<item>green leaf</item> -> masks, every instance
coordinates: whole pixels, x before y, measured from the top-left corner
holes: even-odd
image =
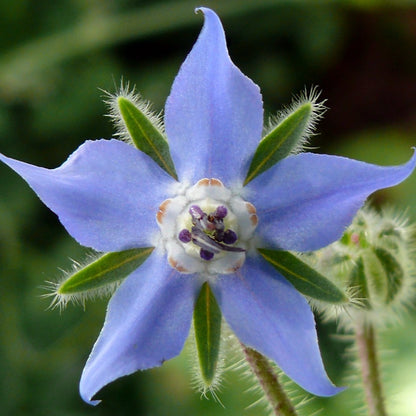
[[[217,303],[208,284],[204,283],[195,305],[193,320],[194,324],[195,336],[201,376],[204,383],[205,387],[210,387],[214,383],[217,372],[217,368],[219,357],[221,326],[222,315]]]
[[[170,154],[168,142],[160,131],[152,122],[147,115],[126,97],[120,95],[117,100],[121,116],[130,135],[136,147],[148,155],[163,169],[177,181],[177,174]]]
[[[288,156],[304,139],[307,131],[310,125],[310,121],[313,114],[313,102],[305,102],[294,111],[286,117],[269,133],[261,140],[254,155],[245,180],[244,186],[260,174],[270,168],[279,161]]]
[[[314,269],[289,252],[285,251],[265,249],[259,249],[260,254],[271,264],[288,280],[289,280],[298,291],[312,298],[332,303],[339,303],[348,302],[347,296],[335,285],[325,277]]]
[[[153,247],[145,248],[132,249],[119,252],[113,252],[105,254],[101,257],[75,273],[62,283],[57,290],[57,293],[61,295],[71,295],[94,290],[113,283],[125,278],[142,264],[153,251]]]

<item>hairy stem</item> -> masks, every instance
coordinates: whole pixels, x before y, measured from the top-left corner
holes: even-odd
[[[376,336],[375,331],[372,325],[361,322],[356,325],[355,333],[358,352],[358,356],[360,361],[363,384],[368,410],[370,416],[387,416],[385,405],[378,360],[376,344]]]
[[[276,416],[296,416],[297,413],[294,407],[279,381],[277,376],[266,358],[256,351],[241,344],[247,361],[258,380],[273,411]]]

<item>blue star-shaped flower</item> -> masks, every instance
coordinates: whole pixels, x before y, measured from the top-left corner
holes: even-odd
[[[394,185],[405,179],[415,168],[416,156],[405,165],[394,167],[380,167],[340,157],[303,153],[287,157],[242,187],[247,168],[261,138],[263,125],[262,101],[259,88],[230,61],[221,22],[213,11],[202,7],[205,18],[204,28],[176,78],[165,107],[165,125],[171,151],[180,182],[176,181],[144,154],[132,146],[117,140],[86,141],[61,167],[52,170],[34,166],[0,155],[0,159],[24,178],[48,207],[56,213],[67,230],[80,244],[105,252],[152,246],[157,247],[142,266],[127,277],[110,301],[104,326],[82,374],[80,392],[85,401],[95,404],[92,398],[98,390],[115,379],[142,369],[154,367],[179,354],[189,333],[195,300],[203,283],[208,282],[228,324],[242,342],[274,360],[284,372],[303,388],[317,395],[328,396],[338,391],[327,378],[319,351],[313,315],[305,298],[257,253],[256,248],[266,247],[285,250],[308,251],[319,249],[338,239],[368,195],[378,189]]]

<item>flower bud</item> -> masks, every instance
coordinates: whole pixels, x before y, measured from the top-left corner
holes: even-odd
[[[316,262],[315,266],[332,279],[348,293],[352,294],[352,300],[353,312],[348,307],[348,316],[353,318],[357,314],[363,314],[367,317],[379,317],[384,322],[389,318],[393,317],[410,303],[414,294],[413,290],[415,273],[414,256],[414,235],[415,227],[408,224],[407,219],[402,215],[397,215],[391,210],[386,210],[379,212],[369,207],[364,207],[358,213],[340,240],[313,254]]]

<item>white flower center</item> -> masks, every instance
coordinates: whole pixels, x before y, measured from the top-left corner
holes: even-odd
[[[254,206],[226,188],[220,180],[204,178],[189,188],[180,195],[162,202],[157,213],[156,218],[161,231],[163,245],[166,250],[169,264],[175,269],[182,273],[229,274],[238,270],[244,263],[247,249],[249,248],[258,220]]]

